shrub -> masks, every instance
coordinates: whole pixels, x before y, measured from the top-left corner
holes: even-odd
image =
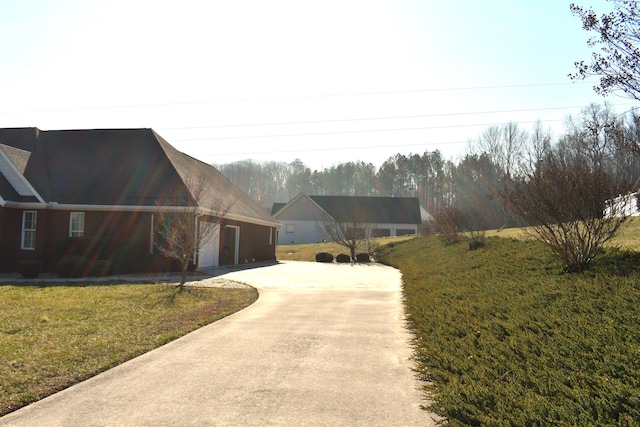
[[[340,254],[336,256],[336,262],[341,263],[347,263],[351,262],[351,258],[349,255],[345,254]]]
[[[433,220],[435,228],[439,234],[440,240],[447,245],[451,245],[460,241],[462,229],[463,230],[468,227],[469,217],[459,209],[450,206],[437,209],[433,217]]]
[[[366,263],[370,262],[370,257],[368,253],[358,253],[360,254],[356,254],[356,258],[357,262]]]
[[[56,242],[56,255],[61,259],[72,257],[81,257],[89,259],[90,261],[101,260],[111,260],[110,268],[113,273],[132,273],[150,270],[150,261],[145,250],[147,243],[138,239],[129,239],[105,237],[87,236],[82,237],[72,237],[60,239]]]
[[[329,263],[333,262],[334,257],[333,256],[332,254],[324,252],[321,252],[316,254],[316,261],[319,262],[325,262]]]
[[[106,276],[110,273],[111,267],[111,262],[108,260],[96,260],[91,266],[89,272],[89,276],[97,277],[101,277]]]
[[[486,233],[484,230],[479,230],[475,231],[471,231],[470,233],[469,250],[474,250],[479,249],[485,247],[485,243]]]
[[[19,273],[25,278],[37,278],[41,271],[41,264],[39,261],[31,260],[20,261],[18,268]]]
[[[130,273],[135,273],[149,270],[149,260],[145,253],[146,242],[131,239],[129,240],[120,240],[120,246],[108,258],[111,262],[111,272],[119,274]]]
[[[62,278],[69,278],[86,277],[89,273],[91,265],[89,259],[82,257],[74,256],[64,258],[58,263],[57,270],[58,276]]]
[[[423,235],[428,235],[435,234],[436,230],[436,228],[435,224],[433,220],[425,220],[427,221],[422,221],[420,227],[420,234]]]
[[[594,168],[582,159],[569,160],[556,156],[549,156],[543,169],[531,172],[518,180],[509,180],[500,195],[504,201],[506,209],[529,226],[523,230],[547,246],[564,264],[568,272],[580,272],[587,269],[609,240],[614,237],[627,218],[625,204],[613,201],[620,194],[626,194],[628,187],[623,186],[622,180],[599,168]]]

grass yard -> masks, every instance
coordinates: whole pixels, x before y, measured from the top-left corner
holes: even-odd
[[[467,242],[445,247],[436,237],[423,237],[381,249],[379,259],[400,269],[403,276],[405,301],[409,324],[415,335],[416,358],[420,375],[430,382],[425,391],[435,399],[432,410],[447,418],[450,425],[550,425],[559,426],[588,425],[638,425],[640,417],[640,257],[638,253],[612,249],[596,260],[592,270],[579,274],[564,274],[561,265],[553,260],[545,247],[536,241],[493,237],[486,240],[486,248],[470,251]]]
[[[325,243],[302,244],[292,245],[278,245],[276,251],[276,258],[281,261],[283,260],[298,261],[315,261],[315,255],[320,252],[325,252],[330,253],[335,256],[342,253],[347,254],[350,252],[347,248],[331,242]],[[376,239],[379,245],[383,246],[389,243],[397,243],[415,238],[415,236],[402,236],[400,237],[389,237]]]
[[[608,244],[609,247],[619,247],[630,250],[640,251],[640,217],[629,217],[627,221],[620,229],[618,233]],[[486,234],[487,237],[497,237],[510,238],[522,240],[530,239],[530,236],[524,232],[522,228],[506,228],[499,230],[488,230]]]
[[[112,285],[42,286],[22,286],[0,285],[0,416],[115,366],[248,306],[258,298],[256,289],[188,288],[181,292],[174,286],[165,284],[143,285]]]

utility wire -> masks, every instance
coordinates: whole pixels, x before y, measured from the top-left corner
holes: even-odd
[[[343,151],[369,149],[388,148],[425,146],[438,145],[443,145],[464,144],[469,142],[467,141],[450,141],[448,142],[430,142],[406,144],[395,144],[391,145],[387,144],[381,145],[375,145],[352,147],[319,148],[311,148],[274,150],[256,151],[247,151],[231,153],[221,153],[217,152],[213,153],[202,153],[203,156],[215,155],[217,157],[245,155],[270,154],[297,153],[328,151]]]
[[[449,113],[426,114],[418,115],[391,116],[362,118],[335,119],[300,121],[278,122],[255,123],[247,124],[217,125],[182,127],[177,127],[157,128],[157,130],[179,130],[202,129],[232,128],[235,127],[253,127],[310,124],[349,122],[385,120],[406,119],[419,118],[438,117],[495,114],[514,113],[536,111],[567,110],[587,107],[583,106],[554,107],[523,109],[485,111],[475,112]],[[616,104],[613,106],[619,106],[634,105],[632,102],[625,104]]]
[[[422,89],[391,91],[367,92],[360,92],[336,94],[317,94],[267,97],[243,98],[217,100],[183,101],[167,103],[147,103],[123,105],[94,106],[44,109],[40,110],[18,110],[0,111],[0,114],[35,113],[57,112],[80,111],[114,109],[158,107],[229,103],[259,101],[303,99],[341,97],[386,95],[417,93],[474,90],[485,90],[515,88],[557,86],[580,84],[584,84],[587,82],[559,82],[557,83],[541,83],[509,85],[484,86]]]
[[[361,130],[343,131],[321,132],[306,133],[286,134],[258,135],[241,136],[213,137],[188,138],[184,139],[171,138],[172,141],[180,142],[189,141],[218,140],[245,139],[264,138],[285,137],[316,136],[342,134],[369,133],[402,131],[419,130],[453,128],[487,126],[496,126],[508,124],[508,122],[504,123],[488,123],[472,124],[454,125],[432,126],[420,127],[383,129]],[[510,123],[523,124],[537,123],[537,120],[531,121],[512,122]],[[564,119],[556,119],[554,120],[545,120],[545,123],[550,122],[558,122]]]

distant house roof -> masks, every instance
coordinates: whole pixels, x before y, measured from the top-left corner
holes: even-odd
[[[348,220],[352,217],[354,212],[358,212],[362,214],[362,220],[371,223],[421,224],[421,211],[418,199],[409,197],[377,197],[355,196],[307,196],[335,220],[340,221]],[[301,196],[306,196],[303,194],[298,196],[288,203],[274,203],[272,210],[272,215],[274,215]]]
[[[0,129],[0,149],[47,204],[51,202],[68,205],[123,206],[135,207],[182,206],[195,204],[188,188],[188,181],[205,177],[210,189],[207,200],[202,200],[199,206],[206,208],[221,197],[223,203],[233,202],[227,218],[277,225],[275,221],[263,208],[227,179],[214,167],[178,151],[151,129],[56,130],[52,131],[41,131],[35,128],[18,128],[14,129]],[[0,180],[0,198],[16,201],[15,192],[2,176]]]
[[[274,202],[271,211],[271,215],[273,215],[279,211],[289,203],[278,202]]]
[[[362,218],[368,222],[377,223],[419,224],[421,221],[419,202],[417,198],[399,197],[370,197],[348,196],[309,196],[315,202],[335,220],[338,221],[348,220],[352,213],[359,211],[365,216]]]

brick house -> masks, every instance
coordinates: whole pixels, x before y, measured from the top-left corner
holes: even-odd
[[[267,212],[213,167],[178,151],[151,129],[66,130],[42,131],[36,128],[0,129],[0,272],[15,272],[21,260],[35,260],[41,262],[43,271],[55,271],[61,256],[61,242],[80,237],[86,241],[110,239],[117,242],[125,242],[138,249],[132,262],[138,271],[156,271],[170,269],[170,264],[154,247],[154,222],[161,211],[193,211],[194,200],[187,185],[189,178],[204,179],[211,195],[233,204],[212,239],[192,258],[196,268],[275,259],[276,232],[279,225]],[[213,221],[209,207],[213,201],[205,199],[197,207],[199,221]]]

